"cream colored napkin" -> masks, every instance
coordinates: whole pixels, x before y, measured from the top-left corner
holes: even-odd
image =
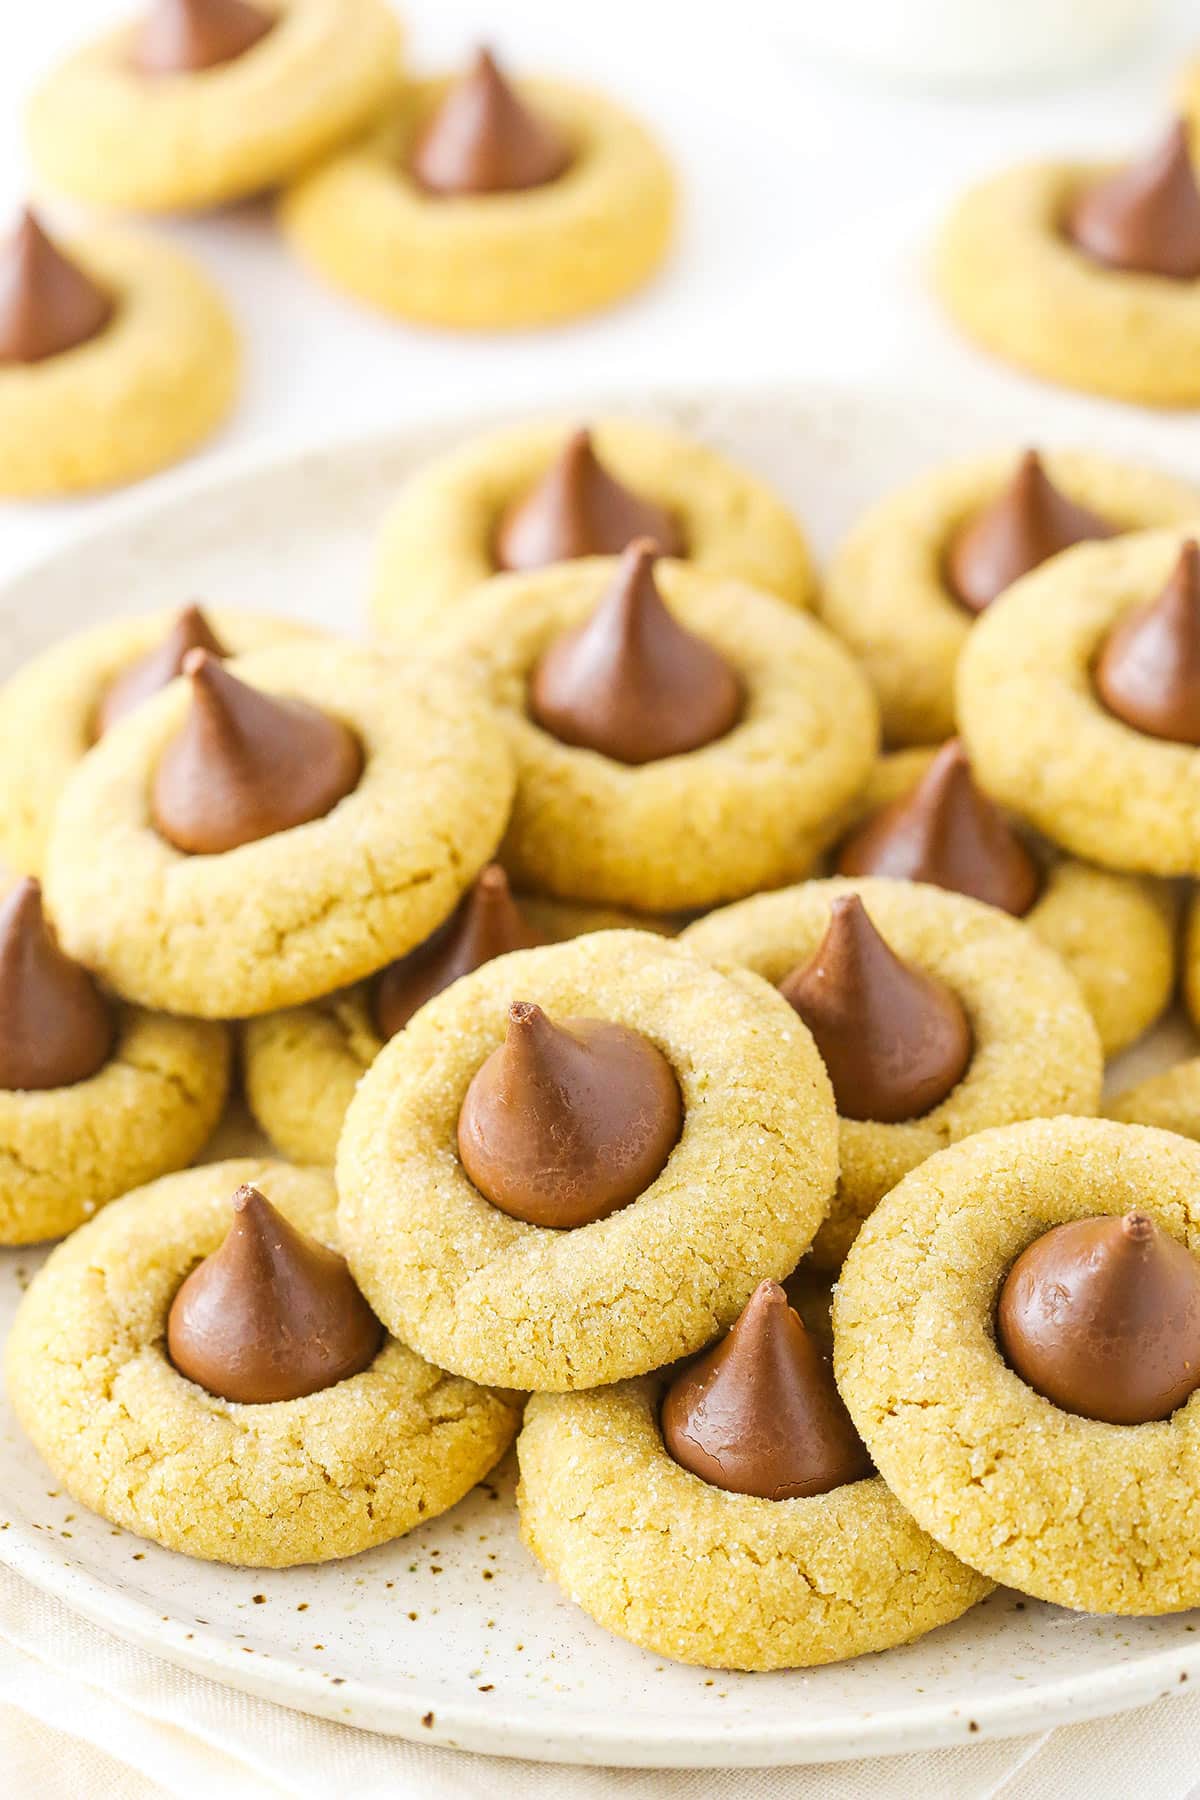
[[[1121,1717],[1026,1738],[870,1761],[758,1771],[652,1771],[582,1769],[487,1758],[403,1742],[306,1717],[177,1669],[78,1619],[60,1603],[0,1568],[0,1791],[6,1800],[227,1800],[323,1800],[349,1793],[357,1800],[903,1800],[1075,1800],[1137,1795],[1137,1800],[1189,1800],[1200,1772],[1200,1695],[1167,1699]]]

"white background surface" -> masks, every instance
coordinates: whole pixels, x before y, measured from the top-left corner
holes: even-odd
[[[1026,153],[1122,150],[1157,130],[1182,54],[1200,48],[1200,0],[1164,0],[1157,29],[1135,53],[1073,85],[1001,97],[889,93],[836,69],[809,65],[785,39],[754,28],[753,0],[715,6],[701,0],[408,0],[411,58],[426,67],[445,62],[486,33],[514,66],[581,75],[625,96],[666,138],[684,175],[686,213],[676,262],[654,289],[603,320],[532,337],[464,340],[382,323],[312,284],[274,237],[266,210],[252,209],[168,229],[198,255],[229,294],[247,342],[246,388],[238,417],[191,468],[240,452],[279,448],[490,402],[525,406],[608,384],[629,388],[644,381],[899,377],[964,397],[983,413],[996,395],[1027,397],[1030,439],[1075,431],[1102,441],[1105,406],[1066,400],[984,362],[956,342],[922,294],[921,258],[931,227],[950,198],[978,171]],[[230,1749],[241,1715],[222,1692],[162,1685],[153,1664],[49,1614],[41,1600],[14,1592],[3,1614],[9,1633],[8,1692],[46,1725],[66,1726],[130,1759],[173,1793],[232,1791],[228,1770],[198,1774],[205,1739]],[[1134,1791],[1182,1800],[1196,1756],[1196,1710],[1187,1702],[1153,1732],[1131,1722],[1054,1734],[1059,1751],[985,1745],[970,1768],[915,1758],[870,1782],[797,1771],[794,1778],[746,1777],[742,1795],[874,1794],[1107,1796]],[[17,108],[36,75],[81,36],[114,20],[120,0],[0,0],[0,218],[26,194]],[[517,1771],[497,1765],[404,1762],[389,1748],[378,1786],[366,1768],[371,1739],[344,1745],[335,1772],[308,1792],[514,1794]],[[61,1751],[39,1765],[46,1739],[16,1729],[0,1739],[0,1793],[122,1795],[135,1791],[93,1757],[68,1776]],[[83,521],[128,502],[106,499],[63,506],[0,507],[0,577]],[[641,1781],[615,1779],[620,1792],[702,1798],[734,1792],[703,1777]],[[273,1733],[309,1731],[307,1724],[245,1718],[245,1767]],[[537,1793],[610,1793],[600,1774],[580,1787],[549,1770]],[[1162,423],[1163,458],[1200,420],[1186,417]],[[306,1738],[296,1755],[315,1769],[330,1747]],[[71,1688],[60,1672],[71,1661],[90,1687]],[[261,1769],[246,1793],[277,1792]],[[31,1609],[23,1645],[11,1628]]]

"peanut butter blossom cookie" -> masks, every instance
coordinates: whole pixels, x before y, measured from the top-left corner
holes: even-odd
[[[1200,492],[1163,474],[1087,452],[1058,451],[1044,458],[1031,449],[1022,455],[994,454],[937,468],[872,507],[851,532],[832,562],[818,606],[822,617],[863,662],[880,699],[885,739],[892,746],[939,743],[955,732],[954,671],[978,617],[1018,579],[1075,544],[1137,529],[1181,523],[1200,515]]]
[[[1190,405],[1200,399],[1200,193],[1187,124],[1178,120],[1147,156],[1116,170],[1071,162],[1045,162],[1020,167],[992,178],[965,195],[942,232],[935,280],[946,307],[966,332],[988,350],[1051,381],[1133,402],[1167,406]]]
[[[385,0],[147,0],[140,18],[78,51],[51,73],[31,101],[27,121],[29,146],[36,170],[45,184],[90,203],[155,212],[209,207],[259,192],[293,176],[373,122],[398,89],[400,29]]]
[[[1099,1103],[1102,1062],[1096,1031],[1075,983],[1060,961],[1023,926],[990,906],[925,885],[877,879],[818,881],[756,897],[710,915],[685,931],[680,942],[723,967],[743,964],[776,986],[810,1028],[832,1081],[840,1122],[840,1179],[834,1203],[813,1245],[813,1260],[822,1268],[837,1269],[866,1217],[904,1174],[947,1145],[988,1126],[1061,1111],[1093,1112]]]
[[[475,690],[446,671],[406,669],[372,652],[332,644],[283,646],[228,663],[197,649],[184,658],[185,678],[146,702],[88,753],[63,792],[47,857],[47,883],[66,946],[128,998],[206,1017],[241,1017],[301,1003],[373,973],[423,940],[444,919],[495,846],[507,815],[513,777],[502,731]]]
[[[862,816],[835,853],[836,871],[847,876],[877,875],[925,882],[977,898],[1023,919],[1036,936],[1060,955],[1078,982],[1098,1029],[1106,1058],[1130,1044],[1152,1025],[1169,1003],[1174,986],[1176,906],[1169,886],[1146,878],[1115,873],[1058,853],[1044,840],[1025,839],[975,783],[961,740],[951,740],[938,751],[911,750],[882,757],[855,809]]]
[[[180,674],[188,651],[201,648],[222,659],[310,633],[286,620],[219,607],[202,609],[194,603],[177,612],[111,621],[59,643],[29,662],[0,691],[0,761],[9,778],[0,802],[0,851],[14,867],[39,873],[54,813],[61,790],[88,749],[121,719]]]
[[[668,251],[675,210],[674,178],[663,152],[642,125],[610,100],[589,90],[549,80],[511,84],[484,50],[461,76],[407,86],[376,133],[301,179],[285,197],[281,215],[284,231],[301,256],[333,284],[391,315],[444,326],[488,329],[542,325],[608,306],[651,278]]]
[[[507,726],[517,765],[517,790],[502,857],[518,884],[566,898],[659,911],[707,906],[804,873],[837,833],[846,805],[868,775],[877,743],[877,716],[870,690],[849,655],[810,618],[743,584],[656,559],[653,543],[636,541],[619,561],[588,559],[495,578],[451,617],[434,641],[437,649],[478,671]]]
[[[245,1566],[281,1567],[340,1558],[393,1539],[456,1503],[503,1455],[519,1420],[512,1401],[446,1375],[385,1334],[336,1250],[336,1196],[328,1175],[275,1163],[239,1161],[210,1165],[153,1184],[127,1196],[55,1253],[36,1276],[18,1311],[7,1349],[8,1390],[19,1420],[71,1496],[115,1524],[192,1556]]]
[[[440,626],[463,598],[491,575],[506,571],[530,571],[575,558],[619,554],[636,538],[652,538],[662,555],[685,558],[702,572],[744,580],[800,606],[810,603],[815,585],[810,555],[800,529],[780,499],[755,477],[724,460],[708,447],[661,426],[630,419],[605,419],[593,429],[569,430],[558,422],[512,427],[481,437],[430,463],[408,482],[386,518],[379,547],[372,613],[380,633],[406,639],[421,629]]]
[[[449,918],[413,950],[389,965],[371,983],[359,984],[312,1003],[247,1021],[242,1038],[243,1081],[252,1113],[277,1149],[295,1161],[332,1165],[347,1108],[360,1078],[384,1046],[432,996],[497,955],[598,930],[635,925],[632,915],[513,895],[502,867],[487,865]]]
[[[191,260],[155,240],[97,231],[60,246],[28,211],[0,249],[0,494],[16,497],[51,496],[134,481],[178,459],[218,425],[233,405],[241,357],[233,326],[222,299]]]
[[[1200,873],[1200,554],[1179,532],[1153,532],[1106,544],[1082,546],[1024,580],[975,631],[960,668],[958,694],[962,730],[978,777],[992,795],[1065,849],[1108,867],[1165,875]]]
[[[646,1372],[698,1349],[735,1317],[764,1271],[783,1277],[807,1248],[828,1206],[836,1177],[836,1123],[829,1083],[809,1035],[791,1008],[749,974],[722,975],[672,944],[644,933],[614,932],[499,957],[434,998],[379,1055],[354,1095],[338,1151],[342,1241],[356,1277],[378,1314],[413,1347],[464,1374],[519,1388],[559,1390],[586,1387]]]
[[[1098,1120],[1058,1117],[987,1131],[932,1158],[895,1188],[866,1224],[841,1273],[834,1301],[835,1367],[840,1390],[881,1474],[902,1504],[937,1541],[989,1577],[1059,1605],[1097,1613],[1160,1614],[1200,1604],[1198,1440],[1200,1436],[1200,1146],[1166,1132]]]
[[[22,1244],[63,1235],[131,1186],[186,1165],[200,1152],[219,1120],[229,1083],[230,1049],[225,1027],[119,1008],[99,988],[89,973],[64,955],[44,915],[38,883],[27,879],[9,893],[0,911],[0,1245]]]
[[[763,1281],[723,1340],[673,1378],[625,1382],[591,1392],[533,1396],[519,1442],[521,1524],[527,1545],[571,1597],[602,1625],[658,1654],[709,1667],[755,1670],[811,1666],[905,1643],[959,1616],[989,1591],[990,1584],[930,1541],[879,1479],[840,1399],[827,1361],[776,1282]]]

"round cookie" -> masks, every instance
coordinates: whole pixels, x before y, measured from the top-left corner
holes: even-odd
[[[1177,906],[1171,887],[1148,878],[1117,873],[1057,852],[1047,841],[1039,840],[1029,846],[1042,866],[1042,888],[1022,922],[1065,962],[1078,983],[1098,1029],[1105,1059],[1111,1058],[1146,1032],[1168,1006],[1175,986]],[[916,787],[936,753],[932,749],[914,748],[882,755],[846,826],[849,831]]]
[[[270,30],[242,54],[214,67],[164,76],[142,74],[133,61],[136,39],[129,25],[77,51],[49,75],[28,106],[27,131],[30,154],[42,182],[91,204],[155,212],[205,208],[255,194],[289,178],[372,122],[398,89],[400,29],[385,0],[253,0],[259,11],[277,16]]]
[[[1072,977],[1025,926],[990,906],[923,884],[868,878],[823,880],[756,897],[710,915],[682,933],[681,944],[722,967],[745,966],[775,985],[817,950],[827,929],[832,901],[841,894],[859,894],[876,929],[899,957],[947,984],[966,1010],[974,1047],[966,1073],[944,1100],[919,1117],[895,1123],[841,1117],[839,1121],[841,1174],[833,1205],[813,1244],[812,1260],[818,1268],[837,1269],[867,1217],[897,1181],[945,1146],[995,1124],[1066,1111],[1094,1112],[1099,1104],[1102,1062],[1096,1031]]]
[[[359,1081],[384,1046],[374,1015],[370,984],[359,984],[312,1003],[247,1021],[241,1035],[243,1083],[253,1116],[278,1150],[294,1162],[332,1166],[344,1120]],[[522,914],[537,934],[553,941],[596,931],[624,928],[658,929],[630,915],[520,895],[518,899]]]
[[[1200,1399],[1195,1395],[1164,1421],[1118,1426],[1063,1410],[1024,1383],[999,1353],[993,1324],[999,1291],[1016,1257],[1047,1230],[1068,1221],[1138,1209],[1193,1251],[1200,1251],[1200,1147],[1165,1132],[1103,1120],[1058,1117],[987,1131],[932,1158],[893,1190],[865,1226],[841,1273],[834,1301],[835,1367],[840,1390],[884,1480],[915,1519],[944,1546],[992,1579],[1062,1606],[1099,1613],[1158,1614],[1200,1604],[1200,1582],[1195,1547],[1200,1527]]]
[[[705,1667],[756,1670],[814,1666],[905,1643],[961,1615],[992,1586],[932,1542],[876,1476],[811,1497],[775,1500],[717,1489],[676,1463],[664,1447],[658,1419],[661,1379],[623,1382],[590,1393],[534,1395],[519,1441],[521,1532],[529,1548],[571,1598],[602,1626],[656,1653]]]
[[[504,513],[548,473],[572,431],[568,420],[548,420],[504,428],[473,439],[425,465],[406,484],[384,520],[377,555],[371,618],[379,634],[405,639],[441,624],[464,597],[498,571],[495,538]],[[815,581],[810,553],[802,532],[783,502],[762,482],[697,441],[664,426],[637,419],[602,418],[591,432],[599,462],[630,490],[657,503],[678,521],[690,562],[699,572],[743,580],[802,607],[812,603]]]
[[[1117,1095],[1105,1108],[1108,1116],[1121,1122],[1156,1127],[1200,1142],[1200,1057],[1192,1057],[1141,1081]]]
[[[750,975],[723,976],[673,944],[638,932],[612,932],[500,957],[433,999],[380,1054],[358,1087],[339,1146],[340,1231],[355,1277],[378,1313],[413,1346],[464,1373],[524,1389],[581,1388],[641,1374],[698,1349],[735,1317],[761,1276],[789,1274],[823,1219],[836,1178],[836,1125],[830,1088],[811,1038],[791,1008]],[[564,1230],[528,1224],[493,1207],[468,1179],[454,1151],[458,1115],[471,1078],[504,1037],[506,1010],[513,999],[534,1000],[553,1017],[601,1017],[642,1032],[669,1059],[685,1108],[682,1134],[660,1174],[632,1203],[591,1223]]]
[[[1200,749],[1135,731],[1100,704],[1091,674],[1098,653],[1116,623],[1160,593],[1178,565],[1185,533],[1163,530],[1075,548],[1018,582],[974,629],[958,670],[958,705],[961,727],[978,779],[991,795],[1067,851],[1106,867],[1162,875],[1200,873]]]
[[[0,1245],[23,1244],[63,1236],[127,1190],[186,1166],[201,1152],[220,1120],[229,1084],[231,1053],[228,1033],[222,1025],[122,1008],[111,1055],[95,1075],[70,1086],[34,1091],[0,1089]]]
[[[831,563],[818,603],[821,618],[849,645],[865,667],[880,700],[885,740],[891,747],[939,743],[955,731],[954,673],[977,617],[953,595],[946,573],[946,555],[960,528],[1002,494],[1017,462],[1015,452],[1000,452],[935,468],[870,508],[846,538]],[[1200,492],[1159,472],[1084,451],[1060,451],[1043,459],[1050,481],[1064,496],[1127,531],[1180,523],[1200,516]]]
[[[877,744],[877,712],[868,685],[843,647],[810,618],[739,582],[665,560],[656,565],[655,580],[676,620],[717,650],[740,680],[744,696],[741,717],[725,735],[686,753],[632,765],[559,740],[533,722],[528,710],[529,676],[552,643],[592,614],[617,576],[614,559],[588,557],[535,572],[494,577],[452,615],[433,643],[439,653],[479,673],[507,726],[517,765],[517,790],[502,857],[518,885],[570,898],[663,912],[709,906],[804,874],[835,835],[845,808],[870,771]]]
[[[230,1222],[230,1195],[243,1182],[260,1186],[289,1221],[328,1245],[336,1244],[336,1195],[328,1174],[264,1161],[233,1161],[191,1170],[130,1193],[56,1251],[34,1279],[18,1310],[5,1355],[9,1395],[20,1422],[71,1496],[113,1523],[190,1556],[251,1567],[280,1567],[331,1560],[395,1538],[453,1505],[495,1464],[515,1434],[519,1413],[511,1400],[445,1374],[389,1338],[365,1371],[302,1398],[253,1405],[222,1400],[180,1374],[168,1358],[165,1337],[168,1309],[185,1275],[220,1243]]]
[[[345,723],[363,748],[364,767],[356,788],[324,816],[215,855],[185,855],[155,830],[150,809],[151,773],[186,717],[191,698],[186,681],[177,681],[110,732],[84,759],[62,794],[47,858],[46,884],[64,947],[130,999],[204,1017],[238,1018],[302,1003],[371,973],[422,940],[452,909],[458,897],[493,851],[507,815],[513,777],[502,731],[481,696],[448,672],[400,665],[377,653],[334,642],[267,649],[223,666],[259,691],[298,699]]]
[[[191,258],[155,239],[95,230],[68,243],[69,256],[115,304],[112,319],[97,335],[41,362],[0,364],[0,494],[18,498],[52,496],[135,481],[182,457],[218,426],[233,406],[239,377],[240,350],[233,322],[221,296]]]
[[[283,198],[280,215],[283,232],[298,254],[333,285],[398,318],[454,328],[491,330],[545,325],[606,307],[649,280],[667,253],[674,221],[676,184],[666,156],[643,126],[622,108],[592,90],[556,81],[522,81],[520,91],[535,113],[548,119],[571,147],[571,161],[558,178],[514,191],[448,195],[429,192],[409,167],[415,141],[452,86],[443,79],[409,84],[375,133],[302,178]]]
[[[41,869],[55,808],[63,787],[94,741],[96,712],[107,690],[123,671],[166,639],[175,615],[168,613],[112,620],[59,642],[26,664],[0,690],[0,764],[6,771],[6,789],[0,800],[0,853],[16,870],[37,874]],[[218,606],[204,611],[220,642],[236,655],[293,638],[312,635],[311,629],[283,619]]]
[[[994,176],[969,191],[956,206],[942,231],[936,254],[935,285],[942,302],[957,324],[984,349],[1051,382],[1139,404],[1169,407],[1192,405],[1200,399],[1200,278],[1181,280],[1104,266],[1076,246],[1061,226],[1064,218],[1085,190],[1114,172],[1110,167],[1058,161],[1023,165]]]

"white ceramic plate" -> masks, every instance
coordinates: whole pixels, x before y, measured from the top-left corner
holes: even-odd
[[[92,1619],[177,1663],[276,1701],[363,1727],[487,1752],[602,1764],[742,1766],[856,1756],[1039,1728],[1147,1702],[1200,1672],[1200,1615],[1131,1622],[1075,1615],[1000,1592],[964,1619],[908,1648],[817,1671],[751,1676],[712,1674],[662,1662],[602,1632],[541,1576],[517,1538],[509,1465],[449,1514],[392,1546],[325,1568],[262,1574],[191,1562],[111,1528],[60,1493],[5,1407],[0,1405],[0,1558]],[[180,485],[151,511],[120,505],[104,530],[71,544],[0,592],[0,673],[61,635],[114,613],[178,604],[194,596],[286,611],[350,631],[360,627],[374,528],[401,476],[467,428],[460,424],[307,454],[271,466],[227,465],[221,480]],[[648,407],[758,468],[782,489],[826,551],[864,504],[931,461],[996,443],[1070,440],[1071,409],[1047,400],[1032,428],[1029,416],[954,416],[922,396],[811,392],[664,396]],[[1100,435],[1090,414],[1086,442],[1181,464],[1185,435],[1152,422],[1119,418]],[[41,1253],[0,1255],[0,1331],[4,1330]],[[1189,1049],[1187,1029],[1175,1025],[1133,1055],[1142,1068]],[[1193,444],[1191,473],[1200,480],[1200,448]]]

